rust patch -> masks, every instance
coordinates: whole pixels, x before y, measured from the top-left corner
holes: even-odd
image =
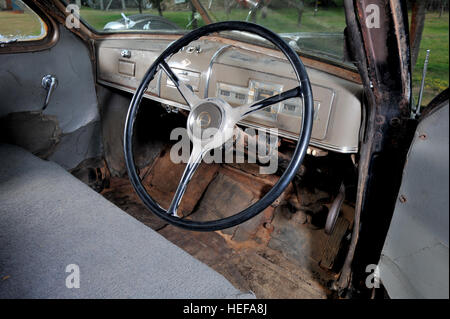
[[[229,246],[226,240],[226,236],[222,237],[216,232],[203,233],[199,232],[190,232],[172,226],[168,226],[161,230],[160,234],[221,274],[237,288],[243,291],[253,290],[257,298],[295,298],[318,299],[328,298],[330,291],[317,280],[317,276],[313,273],[300,267],[288,259],[281,253],[266,247],[248,247],[237,250]]]
[[[167,209],[169,207],[186,165],[173,163],[170,159],[170,153],[167,149],[156,159],[148,173],[143,179],[143,183],[150,195],[163,207]],[[219,166],[214,164],[208,165],[203,162],[197,170],[188,186],[179,208],[179,213],[183,216],[188,216],[194,209],[197,203],[209,184],[213,179],[217,173]]]
[[[252,290],[258,298],[329,298],[332,292],[327,288],[327,283],[336,277],[336,273],[319,267],[328,237],[322,229],[311,229],[304,221],[300,221],[301,214],[288,211],[289,200],[298,200],[294,188],[290,185],[275,203],[268,207],[261,213],[243,224],[217,232],[191,232],[166,224],[147,210],[136,195],[128,179],[112,177],[109,189],[103,192],[104,196],[118,205],[128,213],[150,227],[157,230],[163,236],[199,260],[205,263],[228,279],[234,286],[243,291]],[[255,164],[223,165],[202,165],[195,174],[183,199],[184,205],[182,209],[189,219],[200,220],[208,220],[226,217],[236,213],[261,198],[277,181],[279,177],[267,175],[259,175]],[[184,164],[173,164],[168,152],[164,152],[149,166],[140,171],[140,176],[154,199],[163,205],[168,205],[184,168]],[[302,204],[310,203],[314,199],[305,192]],[[333,262],[331,254],[327,254],[329,262]]]

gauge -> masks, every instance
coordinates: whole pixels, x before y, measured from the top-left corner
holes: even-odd
[[[256,102],[281,93],[283,89],[283,86],[278,84],[269,84],[261,82],[254,80],[250,80],[249,87],[250,87],[249,96],[249,103]],[[266,107],[260,111],[259,111],[252,114],[252,117],[259,118],[270,121],[274,122],[277,120],[277,116],[280,107],[280,103]]]
[[[248,97],[249,89],[245,87],[236,86],[223,83],[218,83],[217,88],[217,96],[221,98],[233,106],[238,106],[243,105],[248,103]]]
[[[280,113],[301,118],[303,114],[303,101],[299,98],[293,98],[295,99],[290,99],[283,102],[280,112]],[[314,120],[317,120],[318,118],[320,106],[320,102],[318,101],[314,101]]]
[[[251,103],[265,99],[283,92],[283,86],[278,84],[270,84],[261,82],[254,80],[250,80],[249,87],[237,86],[219,82],[217,85],[217,96],[221,98],[233,106],[238,106]],[[252,114],[250,117],[272,122],[277,122],[279,113],[287,116],[301,118],[303,114],[303,101],[299,98],[292,98],[277,104],[272,105]],[[317,119],[320,106],[320,102],[314,100],[314,120]]]
[[[299,98],[292,98],[294,99],[290,99],[283,102],[280,112],[287,115],[298,117],[302,117],[303,113],[303,109],[302,100]]]

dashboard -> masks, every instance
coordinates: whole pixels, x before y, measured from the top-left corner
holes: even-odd
[[[281,55],[266,49],[260,49],[234,41],[225,41],[218,37],[210,39],[200,39],[193,42],[166,61],[180,79],[189,85],[200,98],[220,97],[234,107],[260,100],[298,86],[295,74],[289,62]],[[362,84],[307,66],[307,71],[311,82],[314,102],[314,120],[310,145],[323,149],[343,153],[354,153],[358,151],[361,123],[363,119],[361,102],[362,96]],[[96,42],[97,58],[97,81],[101,84],[132,92],[138,87],[145,73],[152,63],[173,40],[165,39],[156,39],[150,40],[125,38],[100,40]],[[290,139],[298,139],[303,108],[301,99],[297,98],[284,101],[252,114],[239,124],[255,128],[277,128],[279,136]],[[176,108],[188,109],[184,100],[174,85],[163,72],[159,71],[148,87],[145,97]]]

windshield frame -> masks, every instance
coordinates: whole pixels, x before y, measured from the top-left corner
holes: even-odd
[[[81,16],[78,16],[80,22],[91,32],[96,35],[104,36],[113,35],[137,35],[141,34],[146,35],[161,35],[159,36],[170,35],[172,36],[177,35],[183,36],[193,30],[190,30],[125,30],[117,31],[111,30],[105,31],[96,29],[91,25]],[[358,73],[358,68],[353,62],[349,61],[335,59],[329,56],[315,54],[290,46],[295,51],[301,56],[338,67],[353,72]],[[239,41],[254,45],[261,46],[261,47],[273,49],[274,47],[271,43],[263,39],[252,38],[244,35],[245,34],[233,34],[230,32],[219,35],[222,37],[235,41]],[[215,22],[208,11],[198,0],[190,0],[202,17],[202,18],[206,25]],[[65,7],[68,5],[67,0],[57,0]],[[346,41],[345,36],[344,32],[344,41]],[[344,51],[346,46],[344,42]]]

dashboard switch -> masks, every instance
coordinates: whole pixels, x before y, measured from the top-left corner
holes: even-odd
[[[124,58],[131,58],[131,51],[126,49],[125,49],[121,51],[121,56]]]

